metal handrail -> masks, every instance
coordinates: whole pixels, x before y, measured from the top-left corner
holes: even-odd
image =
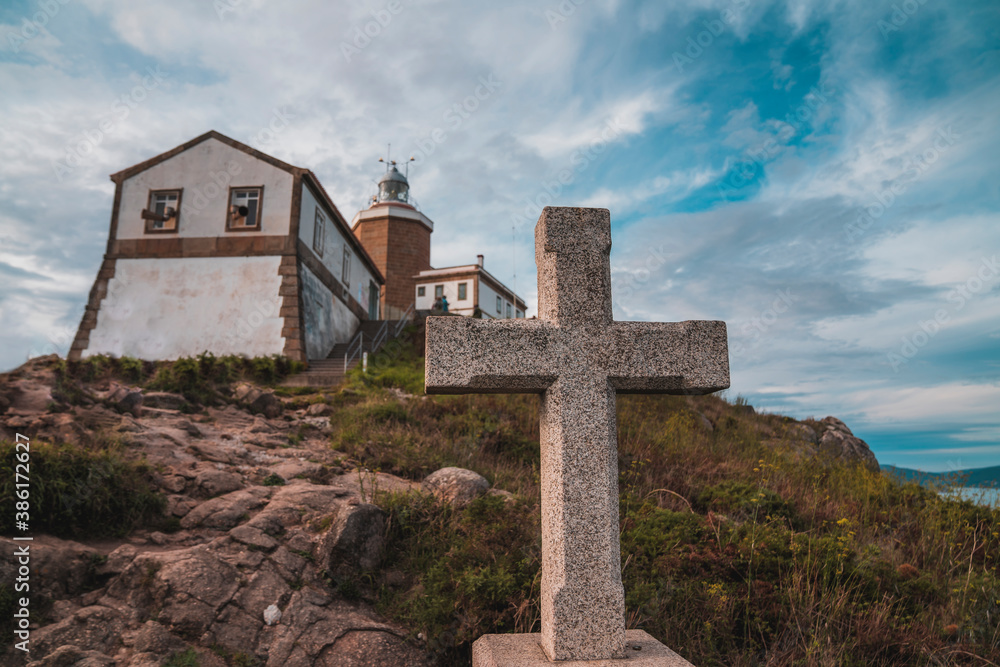
[[[404,327],[408,324],[410,316],[414,313],[415,304],[411,303],[396,326],[393,334],[393,338],[397,338]]]
[[[378,331],[372,344],[371,353],[374,355],[384,342],[388,333],[388,320],[384,320]]]
[[[344,374],[346,375],[350,362],[358,355],[361,353],[363,346],[363,330],[359,329],[358,333],[349,345],[348,349],[345,351],[344,364]],[[357,350],[354,352],[350,352],[357,344]]]
[[[347,348],[344,358],[344,373],[346,374],[350,364],[364,353],[364,331],[359,328],[358,332]],[[389,336],[389,320],[383,320],[371,344],[370,354],[375,354],[386,341]],[[392,338],[397,338],[404,327],[409,323],[409,319],[414,313],[415,306],[412,302],[392,332]]]

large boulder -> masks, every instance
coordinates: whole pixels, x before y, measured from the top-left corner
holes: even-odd
[[[139,388],[129,387],[112,382],[111,388],[104,397],[108,404],[121,413],[129,413],[136,417],[140,416],[143,403],[143,394]]]
[[[250,384],[240,384],[235,391],[235,396],[252,414],[259,414],[271,419],[279,417],[282,413],[284,407],[281,401],[276,397],[272,391],[266,391]]]
[[[317,403],[309,406],[307,410],[307,415],[317,417],[322,417],[332,415],[332,410],[331,406],[325,403]]]
[[[94,570],[99,554],[98,550],[73,541],[46,536],[37,539],[30,547],[32,573],[36,578],[31,581],[31,589],[54,599],[60,599],[86,592],[94,583]],[[10,558],[0,562],[0,581],[14,581],[17,565],[16,559]],[[5,553],[13,553],[20,543],[4,538],[0,538],[0,543]]]
[[[867,444],[862,440],[854,435],[844,422],[832,416],[828,416],[819,423],[823,429],[818,438],[818,446],[820,451],[834,459],[849,463],[859,463],[876,473],[880,470],[879,463]]]
[[[423,488],[441,500],[449,503],[455,507],[463,507],[476,498],[486,493],[490,488],[490,484],[484,477],[470,470],[454,467],[445,467],[427,476],[423,482]]]
[[[209,469],[199,473],[195,479],[195,483],[199,491],[207,497],[211,498],[238,490],[243,487],[242,479],[239,474],[225,470],[214,469]]]
[[[64,400],[53,396],[53,387],[55,383],[55,367],[61,362],[57,354],[31,359],[20,367],[9,372],[0,374],[0,415],[8,411],[22,415],[44,413],[54,400]]]
[[[341,508],[329,530],[323,537],[319,546],[322,566],[332,572],[347,570],[372,570],[378,567],[384,551],[385,513],[373,504],[361,503],[353,506],[345,506]]]

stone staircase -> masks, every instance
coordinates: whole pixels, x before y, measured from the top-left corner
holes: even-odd
[[[283,384],[289,386],[331,387],[341,384],[345,378],[345,359],[350,353],[351,359],[346,365],[346,370],[349,371],[361,363],[364,351],[371,355],[377,351],[374,347],[382,327],[387,323],[387,331],[384,339],[378,342],[380,346],[392,339],[402,320],[370,320],[362,323],[351,342],[336,344],[326,358],[310,360],[308,370],[289,377]]]

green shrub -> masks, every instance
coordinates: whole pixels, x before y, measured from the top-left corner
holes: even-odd
[[[389,423],[402,424],[406,424],[409,420],[409,416],[405,406],[396,401],[387,401],[373,404],[369,406],[362,411],[361,418],[369,420],[375,424],[385,424]]]
[[[118,448],[91,450],[67,445],[57,446],[33,441],[30,454],[30,526],[32,530],[43,531],[61,537],[124,535],[136,527],[149,523],[161,515],[165,504],[164,498],[153,490],[149,480],[150,470],[146,464],[126,458]],[[0,506],[15,508],[15,444],[0,441]],[[0,534],[14,533],[14,512],[0,513]]]
[[[696,497],[695,505],[701,509],[730,514],[734,518],[742,521],[749,520],[765,521],[769,518],[779,518],[794,519],[796,515],[795,508],[775,492],[751,483],[739,481],[727,481],[704,489]]]
[[[125,356],[118,359],[118,370],[122,377],[132,383],[139,383],[145,379],[145,367],[141,360],[134,358]]]
[[[387,560],[379,574],[378,608],[384,613],[425,634],[428,638],[428,646],[445,659],[460,660],[467,656],[469,642],[484,632],[529,631],[538,619],[537,603],[530,594],[537,589],[540,563],[540,539],[536,506],[520,502],[508,503],[502,497],[484,496],[474,501],[466,509],[457,511],[426,496],[410,494],[380,494],[377,502],[387,510],[389,531]],[[405,590],[390,588],[384,581],[384,571],[401,570],[413,584]]]
[[[272,473],[263,480],[263,486],[281,486],[285,485],[285,481],[283,477],[282,477],[276,473]]]
[[[173,653],[163,664],[164,667],[199,667],[201,664],[197,653],[193,648],[189,648],[183,651]]]

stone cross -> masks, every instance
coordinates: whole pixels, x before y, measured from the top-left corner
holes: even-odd
[[[538,319],[473,319],[462,317],[429,317],[426,323],[426,393],[542,393],[540,417],[542,548],[541,612],[541,646],[549,660],[586,660],[627,658],[624,599],[620,559],[616,408],[616,393],[704,394],[729,387],[729,372],[726,327],[722,321],[688,321],[679,323],[615,322],[612,315],[610,268],[610,213],[605,209],[545,207],[534,232],[538,282]]]

